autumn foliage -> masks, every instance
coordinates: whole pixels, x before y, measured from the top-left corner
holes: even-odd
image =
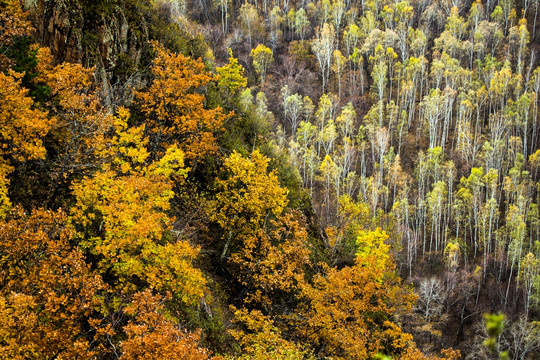
[[[303,293],[306,300],[301,317],[301,335],[321,347],[323,354],[345,359],[363,359],[370,358],[381,352],[391,355],[399,355],[412,345],[412,336],[402,331],[396,320],[410,310],[415,298],[412,289],[403,286],[395,272],[395,265],[388,252],[389,248],[384,241],[389,237],[378,229],[372,232],[358,233],[359,250],[354,265],[341,268],[326,268],[323,273],[316,275],[313,285],[304,286]]]
[[[85,173],[100,166],[99,156],[96,151],[105,146],[105,134],[112,129],[113,122],[112,115],[109,109],[103,107],[100,102],[99,89],[94,82],[93,69],[84,67],[79,64],[63,63],[56,65],[49,50],[41,48],[37,50],[37,56],[38,64],[37,69],[38,75],[34,80],[37,84],[48,87],[51,98],[49,115],[54,121],[54,125],[51,129],[51,135],[55,137],[54,149],[59,155],[54,161],[55,172],[60,176]]]
[[[208,154],[215,153],[217,149],[215,134],[221,130],[225,116],[220,108],[206,109],[205,96],[200,92],[212,81],[217,78],[207,71],[201,60],[191,59],[181,54],[175,54],[165,49],[159,45],[155,45],[156,56],[152,68],[154,79],[150,88],[146,91],[137,93],[142,112],[146,117],[146,130],[150,138],[152,151],[162,151],[170,145],[176,144],[185,154],[188,160],[200,159]]]
[[[271,108],[262,92],[253,97],[247,86],[258,74],[260,88],[272,88],[270,70],[275,62],[283,62],[263,43],[239,61],[229,49],[228,63],[220,67],[209,51],[204,62],[145,38],[146,27],[126,30],[130,42],[144,38],[144,54],[147,79],[131,89],[133,98],[116,102],[104,101],[104,90],[118,84],[104,84],[93,66],[57,61],[54,50],[31,44],[33,30],[20,0],[0,0],[0,359],[161,359],[184,360],[233,359],[370,359],[385,355],[405,359],[439,359],[423,354],[401,324],[412,311],[416,298],[411,286],[400,280],[391,244],[400,242],[391,217],[384,217],[377,208],[380,195],[391,193],[379,183],[390,174],[383,168],[378,178],[362,183],[362,191],[375,197],[369,205],[353,200],[355,176],[342,179],[342,168],[353,160],[346,147],[366,134],[352,134],[355,112],[351,103],[335,121],[330,118],[337,108],[334,97],[324,95],[317,111],[311,99],[283,90],[285,117],[303,147],[303,155],[288,153],[286,134],[272,120]],[[318,45],[303,44],[310,24],[305,10],[281,15],[278,7],[272,11],[273,41],[286,20],[293,24],[305,50],[321,51],[319,62],[326,88],[331,88],[330,69],[339,76],[346,71],[349,58],[332,51],[338,65],[321,58],[339,31],[338,1],[332,3],[336,26],[323,24]],[[92,4],[103,22],[145,15],[143,10],[159,11],[159,18],[173,19],[177,30],[192,31],[179,1],[124,2],[134,8],[129,14],[118,12],[120,2],[108,1]],[[262,39],[257,6],[241,7],[240,15],[245,31],[257,41]],[[517,271],[521,280],[533,287],[535,258],[532,253]],[[319,207],[302,184],[324,183],[315,190],[324,193],[324,219],[318,219]],[[250,127],[256,139],[249,147],[233,134],[225,140],[224,132]],[[386,129],[365,129],[366,133],[380,138],[377,154],[383,157]],[[90,45],[98,37],[85,28],[75,35]],[[339,146],[340,156],[333,155],[337,132],[345,132],[347,140]],[[404,179],[397,155],[391,168],[396,179]],[[446,349],[441,358],[455,359],[460,354]],[[459,194],[464,202],[475,198],[464,190]],[[307,124],[312,115],[323,119],[315,125]],[[52,4],[40,2],[32,10],[39,11]],[[225,18],[229,2],[218,4]],[[236,112],[226,116],[219,103]],[[262,131],[277,133],[265,140]],[[516,213],[516,234],[522,226]],[[294,166],[303,163],[302,177]],[[512,188],[512,179],[506,180],[506,188]],[[226,40],[234,45],[234,35]]]
[[[76,359],[91,358],[95,353],[89,348],[94,330],[88,327],[87,322],[98,310],[107,287],[99,275],[91,269],[80,249],[71,246],[75,231],[69,224],[66,213],[61,210],[56,212],[41,210],[36,210],[27,215],[20,209],[15,209],[0,225],[2,286],[0,296],[0,353],[3,358],[21,359],[43,357],[48,358],[59,357]]]
[[[13,61],[6,56],[4,54],[5,49],[12,45],[17,38],[31,34],[33,30],[32,24],[27,19],[29,13],[23,11],[20,0],[4,0],[0,2],[0,70],[4,71],[12,65]]]
[[[14,170],[14,166],[28,160],[41,159],[45,157],[46,150],[43,144],[43,137],[49,132],[55,120],[49,118],[45,112],[36,108],[33,100],[28,95],[28,90],[21,86],[22,75],[11,70],[6,74],[0,71],[0,218],[5,215],[10,203],[7,192],[7,186],[9,182],[8,175]]]
[[[135,294],[132,303],[125,307],[125,313],[133,317],[124,328],[128,339],[121,342],[122,355],[120,359],[125,360],[160,359],[183,360],[205,360],[210,358],[208,351],[198,346],[199,337],[198,333],[190,333],[177,327],[174,321],[168,319],[164,313],[163,298],[158,295],[153,295],[150,290]]]
[[[280,186],[275,171],[268,172],[268,159],[257,150],[251,154],[251,159],[242,157],[239,153],[234,153],[226,159],[224,165],[226,178],[216,180],[219,191],[213,204],[211,218],[219,224],[222,230],[223,249],[221,256],[223,260],[227,259],[230,272],[245,290],[246,296],[245,301],[259,303],[268,309],[272,307],[272,297],[277,295],[295,291],[299,283],[303,282],[303,270],[309,263],[309,249],[307,245],[307,234],[300,214],[290,211],[283,211],[287,203],[286,190]]]
[[[5,162],[14,161],[23,161],[27,159],[45,158],[45,149],[43,145],[42,138],[46,135],[53,125],[53,120],[48,117],[46,112],[40,110],[35,107],[34,102],[28,95],[28,90],[21,86],[20,81],[23,75],[10,71],[8,75],[0,72],[0,124],[1,128],[0,137],[1,144],[0,149],[0,154]]]
[[[73,191],[78,203],[73,210],[73,220],[80,230],[81,246],[100,259],[97,264],[99,269],[113,274],[118,277],[118,284],[122,290],[131,293],[139,289],[136,283],[143,280],[146,285],[159,290],[173,292],[178,299],[190,305],[196,304],[202,295],[205,282],[201,273],[191,267],[191,263],[199,251],[182,239],[175,238],[171,232],[171,220],[166,212],[170,207],[169,201],[175,195],[172,191],[173,181],[182,181],[188,171],[184,167],[182,151],[172,145],[162,157],[150,162],[148,158],[149,154],[145,147],[148,142],[143,136],[142,128],[127,129],[128,112],[121,108],[119,114],[115,119],[115,133],[108,148],[101,154],[104,158],[102,168],[91,177],[87,177],[74,184]]]

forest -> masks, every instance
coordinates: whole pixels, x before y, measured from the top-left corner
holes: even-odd
[[[449,360],[458,359],[539,359],[540,355],[540,41],[540,0],[0,0],[0,359],[170,359],[174,360],[359,359]]]

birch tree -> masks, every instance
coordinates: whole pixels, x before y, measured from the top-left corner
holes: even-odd
[[[327,90],[327,86],[329,78],[330,69],[333,52],[336,46],[335,39],[336,39],[334,26],[324,22],[323,28],[316,32],[316,37],[313,41],[311,47],[318,63],[322,79],[322,88],[323,94]]]

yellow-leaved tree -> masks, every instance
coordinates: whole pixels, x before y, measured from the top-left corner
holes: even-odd
[[[304,281],[304,269],[309,263],[309,249],[307,245],[307,235],[301,214],[294,211],[283,211],[287,203],[287,190],[281,187],[275,171],[268,172],[268,159],[256,149],[248,159],[235,152],[225,159],[224,167],[225,177],[216,181],[217,190],[216,199],[212,204],[210,216],[221,228],[223,244],[221,256],[233,278],[243,289],[244,295],[242,299],[245,303],[257,304],[263,307],[268,314],[274,306],[273,299],[287,297],[297,291],[298,284]]]
[[[21,86],[21,79],[23,75],[10,70],[7,75],[1,72],[0,73],[0,156],[7,161],[23,161],[29,159],[37,159],[44,158],[46,151],[43,145],[42,139],[49,130],[53,124],[53,121],[47,117],[47,113],[35,108],[34,102],[28,95],[28,90]]]
[[[279,360],[283,359],[292,360],[304,360],[313,359],[308,350],[302,348],[302,346],[291,341],[284,339],[279,328],[277,328],[270,317],[263,315],[262,311],[254,310],[250,311],[243,309],[241,310],[235,310],[235,322],[242,327],[231,331],[231,332],[242,348],[242,355],[236,358],[243,360],[268,360],[266,359]]]
[[[77,202],[72,211],[72,218],[79,232],[81,246],[96,258],[98,269],[115,277],[118,290],[125,294],[132,294],[148,286],[161,292],[171,291],[175,299],[187,305],[196,305],[202,297],[205,281],[201,272],[193,267],[192,263],[199,251],[183,239],[177,238],[171,230],[172,221],[167,212],[170,207],[169,201],[174,195],[172,188],[174,182],[181,182],[188,170],[184,165],[184,153],[175,146],[170,146],[160,158],[151,161],[146,146],[148,141],[144,136],[144,126],[132,128],[127,127],[129,112],[121,108],[115,120],[115,133],[108,147],[103,148],[100,153],[104,160],[101,169],[93,176],[84,178],[73,185],[73,189]]]
[[[274,61],[273,54],[271,49],[260,43],[255,49],[252,49],[250,54],[252,58],[253,62],[253,66],[255,70],[259,76],[260,80],[260,86],[263,87],[264,85],[268,69]]]
[[[218,190],[211,214],[211,219],[217,222],[225,232],[224,236],[225,242],[221,258],[227,255],[231,241],[244,233],[254,232],[261,228],[266,218],[271,214],[275,216],[280,215],[287,203],[286,190],[280,187],[275,171],[268,173],[267,169],[269,160],[256,149],[250,159],[243,158],[241,154],[234,152],[224,161],[225,179],[217,179],[216,186]]]
[[[244,75],[244,69],[242,65],[238,64],[238,60],[234,57],[231,49],[229,47],[229,56],[228,63],[221,67],[217,67],[216,70],[219,76],[218,85],[225,91],[230,94],[235,92],[235,91],[246,87],[247,83],[247,79]]]

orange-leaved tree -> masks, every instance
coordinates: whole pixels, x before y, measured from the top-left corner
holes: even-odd
[[[400,357],[401,360],[456,360],[462,358],[459,350],[448,349],[444,349],[441,351],[440,356],[434,355],[428,355],[424,354],[415,346],[410,346]]]
[[[10,207],[10,202],[7,195],[8,175],[14,170],[13,166],[26,160],[43,159],[47,153],[43,143],[43,138],[49,131],[54,122],[48,117],[47,113],[36,108],[34,102],[28,95],[28,90],[22,87],[21,82],[22,75],[11,70],[6,74],[0,71],[0,218],[6,214]]]
[[[214,153],[217,149],[215,133],[221,130],[225,116],[220,107],[209,109],[205,106],[205,96],[201,90],[211,82],[217,80],[213,75],[205,71],[205,66],[201,60],[192,59],[181,54],[175,54],[159,45],[155,44],[156,57],[152,67],[153,80],[149,90],[136,92],[142,113],[146,116],[146,132],[150,139],[152,153],[161,153],[171,145],[175,144],[184,152],[187,160],[199,160],[208,154]]]
[[[31,24],[27,19],[29,13],[22,11],[22,0],[0,0],[0,71],[3,71],[10,67],[12,62],[5,54],[16,38],[29,35],[34,30]]]
[[[101,307],[103,293],[107,289],[101,278],[94,272],[86,262],[82,252],[71,244],[74,236],[74,229],[69,225],[67,215],[61,210],[56,212],[40,210],[27,214],[21,209],[16,209],[9,213],[5,220],[0,220],[0,277],[2,285],[0,289],[0,358],[9,359],[52,358],[87,359],[95,355],[91,345],[96,329],[88,324]]]
[[[381,351],[391,356],[403,353],[408,347],[413,346],[412,336],[402,331],[398,323],[399,315],[411,310],[415,297],[410,287],[404,286],[396,273],[394,261],[388,252],[390,247],[385,243],[388,236],[382,231],[378,229],[374,231],[357,231],[358,251],[354,265],[341,268],[326,268],[314,278],[313,285],[306,285],[302,291],[306,301],[304,307],[296,318],[300,336],[310,343],[312,343],[322,356],[331,356],[337,359],[362,359],[371,358]]]
[[[247,290],[245,302],[261,307],[268,313],[280,313],[287,310],[284,306],[292,308],[300,293],[301,284],[305,283],[305,270],[310,264],[310,251],[303,217],[299,211],[286,211],[268,224],[268,229],[263,229],[259,233],[243,234],[240,238],[247,247],[243,247],[231,255],[230,264],[238,273],[238,277],[243,287]]]
[[[41,48],[37,51],[38,64],[36,68],[38,76],[34,79],[36,83],[47,86],[50,90],[50,97],[46,103],[50,115],[55,121],[52,132],[55,140],[54,151],[58,156],[54,160],[54,173],[58,179],[74,173],[86,173],[90,170],[96,170],[100,165],[100,158],[96,152],[105,145],[105,134],[112,128],[113,122],[111,110],[101,105],[99,90],[94,81],[93,68],[84,68],[81,64],[62,63],[55,66],[49,49]]]
[[[203,360],[210,359],[209,352],[203,348],[199,347],[199,333],[192,333],[179,328],[178,324],[167,314],[163,303],[165,299],[161,296],[152,294],[150,289],[133,295],[133,301],[124,309],[124,313],[132,317],[129,322],[124,328],[127,338],[120,343],[122,353],[120,360],[159,360],[163,359],[174,360]]]
[[[34,102],[28,95],[28,90],[21,86],[20,81],[23,75],[10,70],[7,75],[0,71],[0,155],[4,161],[22,161],[30,159],[41,159],[45,157],[46,151],[43,145],[42,139],[50,129],[54,122],[47,117],[47,113],[35,108]]]

